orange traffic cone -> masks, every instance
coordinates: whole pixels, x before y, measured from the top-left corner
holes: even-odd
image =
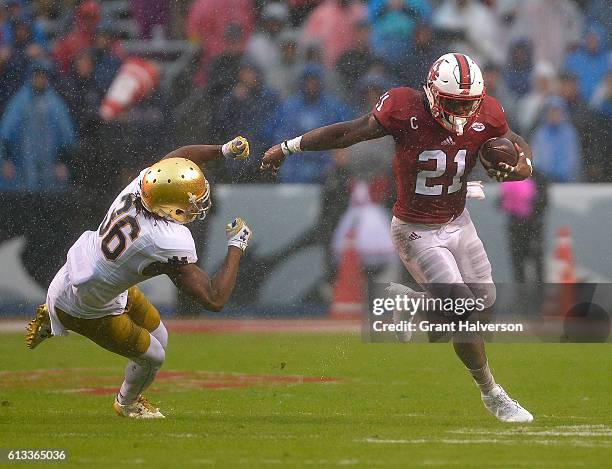
[[[554,254],[556,262],[557,270],[555,273],[555,281],[559,283],[576,283],[575,262],[573,251],[573,245],[570,233],[569,227],[565,225],[560,227],[557,232],[557,239]]]
[[[564,317],[572,310],[576,303],[576,295],[575,286],[576,280],[575,267],[575,263],[573,251],[573,244],[571,239],[569,227],[565,225],[560,227],[557,232],[557,239],[554,254],[557,267],[557,272],[555,272],[555,281],[559,283],[559,310],[557,314]]]
[[[151,93],[159,83],[160,78],[158,65],[154,62],[134,57],[126,60],[119,70],[108,91],[104,99],[99,111],[103,119],[110,121],[123,111],[127,109],[137,102]]]
[[[365,280],[359,255],[353,241],[354,237],[353,229],[348,234],[341,261],[336,278],[333,295],[333,301],[329,313],[330,317],[336,319],[361,319],[364,312],[364,292]]]

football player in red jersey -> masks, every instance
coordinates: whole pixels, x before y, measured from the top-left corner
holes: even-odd
[[[437,296],[434,285],[452,284],[485,300],[489,308],[495,302],[495,292],[489,260],[465,206],[467,187],[467,177],[476,164],[479,147],[491,137],[505,137],[515,143],[519,156],[518,162],[514,167],[501,163],[499,167],[486,167],[490,176],[498,180],[521,180],[531,176],[531,151],[524,139],[509,129],[502,106],[493,97],[487,96],[482,74],[477,64],[468,56],[458,53],[448,53],[439,58],[430,69],[423,92],[406,87],[392,89],[385,93],[371,112],[357,119],[318,128],[274,146],[264,154],[261,170],[276,172],[286,157],[296,158],[296,153],[344,148],[359,142],[391,135],[395,139],[396,151],[393,166],[397,187],[397,200],[393,208],[392,233],[397,251],[406,268],[430,295]],[[489,368],[483,340],[480,336],[468,339],[454,335],[453,340],[454,350],[472,375],[481,392],[482,399],[487,409],[502,422],[531,422],[533,416],[496,384]],[[404,292],[416,293],[404,286]]]

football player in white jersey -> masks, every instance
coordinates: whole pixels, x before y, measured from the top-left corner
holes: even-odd
[[[66,263],[58,272],[48,288],[46,303],[38,307],[35,316],[27,326],[26,343],[32,349],[51,336],[66,335],[68,329],[87,337],[103,348],[126,357],[130,360],[125,370],[125,377],[114,403],[117,415],[135,418],[164,418],[163,414],[141,395],[149,387],[164,361],[168,334],[157,310],[138,289],[137,284],[154,276],[165,274],[182,290],[208,310],[220,311],[228,300],[235,286],[241,256],[253,234],[243,219],[237,218],[227,225],[228,250],[224,261],[214,276],[210,277],[197,266],[197,254],[191,233],[185,225],[197,219],[204,219],[211,206],[211,188],[199,166],[205,162],[224,157],[239,160],[249,157],[249,142],[242,137],[237,137],[223,145],[195,145],[182,147],[168,154],[164,159],[145,169],[118,195],[98,229],[84,232],[69,250]]]

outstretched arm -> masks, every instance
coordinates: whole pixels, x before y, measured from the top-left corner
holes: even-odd
[[[236,160],[242,160],[248,158],[250,152],[249,143],[244,137],[238,136],[223,145],[190,145],[181,147],[167,154],[163,159],[176,157],[189,159],[199,165],[201,165],[209,161],[215,160],[224,157],[232,158]]]
[[[229,247],[225,260],[215,275],[211,278],[195,264],[174,265],[170,264],[154,263],[144,269],[143,273],[148,276],[166,274],[179,289],[197,301],[208,310],[217,312],[222,310],[234,289],[236,281],[240,259],[242,252],[239,248]]]
[[[381,126],[372,114],[368,114],[359,118],[318,128],[310,131],[301,136],[285,141],[270,148],[263,156],[261,170],[269,170],[275,173],[288,155],[305,151],[319,151],[345,148],[360,142],[379,138],[387,135],[387,131]]]
[[[223,157],[222,149],[222,145],[187,145],[179,148],[167,154],[163,159],[172,158],[185,158],[190,160],[199,165]]]
[[[342,122],[319,128],[310,131],[302,136],[300,147],[302,151],[320,151],[334,149],[346,148],[357,143],[382,137],[387,134],[386,130],[381,126],[372,114],[368,114],[354,120]]]
[[[208,310],[217,312],[221,310],[229,299],[235,287],[241,255],[247,248],[253,232],[242,219],[237,218],[225,228],[228,239],[228,250],[224,261],[212,278],[195,264],[184,264],[155,262],[145,268],[142,273],[147,276],[167,275],[177,287],[197,301]]]

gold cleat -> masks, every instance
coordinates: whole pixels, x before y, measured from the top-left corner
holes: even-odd
[[[116,398],[113,405],[115,411],[119,416],[142,419],[166,418],[163,414],[143,396],[139,396],[136,402],[124,405],[120,404]]]
[[[48,309],[46,303],[38,307],[34,318],[30,320],[26,328],[26,345],[28,348],[33,349],[46,339],[52,337],[52,332]]]

